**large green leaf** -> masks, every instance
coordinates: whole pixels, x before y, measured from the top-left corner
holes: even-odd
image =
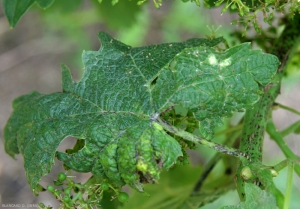
[[[178,142],[164,131],[158,122],[159,115],[174,105],[179,105],[194,111],[195,118],[199,120],[202,133],[208,137],[212,136],[213,127],[221,122],[221,118],[229,115],[234,111],[238,111],[249,107],[259,99],[260,88],[268,83],[276,72],[279,63],[277,58],[273,55],[265,54],[258,50],[251,50],[249,44],[243,44],[232,48],[224,52],[218,52],[211,48],[221,42],[222,38],[210,40],[202,39],[192,39],[182,43],[172,43],[135,48],[126,45],[116,40],[102,32],[99,36],[102,46],[98,52],[83,52],[83,59],[85,70],[83,77],[78,83],[74,82],[67,67],[62,66],[63,76],[63,92],[46,95],[35,92],[16,99],[13,104],[14,111],[4,130],[5,146],[6,152],[12,156],[20,152],[24,157],[27,180],[33,190],[42,176],[48,174],[54,161],[55,156],[65,163],[66,167],[81,172],[91,172],[96,176],[108,180],[112,185],[121,186],[126,183],[138,190],[142,190],[142,183],[150,183],[157,182],[162,168],[170,168],[176,161],[178,157],[183,155],[181,147]],[[84,140],[84,146],[77,152],[55,152],[59,145],[68,135]]]
[[[14,27],[27,10],[35,3],[37,3],[40,7],[44,9],[50,6],[54,0],[2,0],[4,12],[9,22],[11,27]]]
[[[34,189],[42,176],[48,174],[54,161],[55,153],[59,160],[63,161],[67,167],[80,172],[91,172],[96,176],[109,180],[112,184],[120,186],[126,183],[137,189],[142,190],[141,182],[156,182],[162,167],[169,168],[176,162],[177,157],[182,155],[181,147],[177,141],[166,133],[154,119],[158,114],[159,109],[154,104],[153,89],[154,81],[164,68],[174,56],[186,48],[201,46],[214,46],[222,41],[222,38],[210,40],[202,39],[192,39],[182,43],[173,43],[134,48],[115,40],[105,33],[100,33],[99,36],[102,46],[98,52],[83,52],[83,59],[85,70],[83,77],[78,83],[74,83],[68,69],[63,65],[63,92],[44,95],[36,92],[17,98],[13,103],[14,111],[4,130],[5,146],[6,152],[12,156],[20,152],[24,156],[26,175],[31,188]],[[77,152],[68,154],[60,152],[56,153],[57,146],[69,135],[86,141],[83,148]]]

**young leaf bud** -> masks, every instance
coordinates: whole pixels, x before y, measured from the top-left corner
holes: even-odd
[[[251,167],[246,166],[242,168],[241,172],[240,176],[241,174],[241,176],[244,180],[248,180],[254,177],[253,176],[251,169],[249,168]]]

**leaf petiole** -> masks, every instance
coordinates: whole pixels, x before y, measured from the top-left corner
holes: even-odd
[[[224,130],[220,131],[215,134],[215,136],[219,136],[227,134],[234,132],[243,128],[243,124],[238,124],[238,125],[230,127]]]
[[[205,166],[203,172],[202,170],[201,176],[195,186],[193,190],[192,195],[198,194],[204,182],[208,176],[215,166],[222,158],[222,154],[219,152],[215,154]],[[241,131],[239,130],[235,130],[235,131],[231,133],[231,134],[226,140],[224,143],[226,145],[232,145],[238,138],[241,134]]]
[[[198,137],[190,133],[183,130],[179,129],[176,127],[169,124],[160,118],[158,117],[155,121],[160,125],[164,128],[163,129],[175,135],[180,137],[185,140],[204,145],[205,146],[209,148],[213,149],[218,152],[224,153],[229,155],[237,157],[244,160],[248,160],[247,156],[242,152],[234,148],[225,146],[214,142],[212,141],[207,140],[203,138]]]
[[[284,137],[292,133],[297,133],[297,132],[300,128],[300,120],[297,121],[282,131],[280,133],[281,136]]]
[[[289,209],[290,207],[290,202],[292,190],[293,176],[294,165],[295,165],[293,161],[288,161],[288,169],[287,180],[286,191],[284,201],[284,205],[283,209]]]
[[[277,144],[280,148],[284,154],[288,159],[286,160],[299,160],[299,157],[293,153],[291,149],[287,146],[286,142],[284,141],[282,136],[277,130],[273,122],[271,121],[269,121],[266,126],[266,130],[268,133],[271,139],[273,139]],[[296,164],[295,167],[295,171],[299,177],[300,175],[300,165]],[[286,162],[282,168],[279,165],[277,166],[279,170],[280,170],[286,166]],[[285,162],[284,160],[283,162]]]
[[[279,107],[283,109],[291,112],[295,114],[300,115],[300,112],[290,107],[283,105],[279,103],[275,103],[274,105]]]

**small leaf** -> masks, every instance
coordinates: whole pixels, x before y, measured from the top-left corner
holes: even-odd
[[[19,20],[31,6],[35,3],[37,3],[41,8],[45,9],[50,6],[53,2],[55,0],[3,0],[3,4],[4,12],[9,22],[11,27],[14,27],[17,23]]]

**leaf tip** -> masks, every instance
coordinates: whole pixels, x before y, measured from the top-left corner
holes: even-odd
[[[61,63],[62,75],[62,84],[63,92],[72,92],[73,90],[73,86],[74,84],[71,73],[69,69],[65,64]]]
[[[45,0],[43,1],[36,1],[36,2],[40,8],[42,8],[44,10],[50,7],[54,1],[55,0]]]
[[[116,52],[120,52],[119,55],[122,55],[122,52],[126,52],[131,49],[131,46],[129,46],[115,39],[108,34],[104,32],[99,32],[98,35],[98,39],[99,39],[101,44],[101,48],[103,47],[107,48],[111,48],[115,49]]]

